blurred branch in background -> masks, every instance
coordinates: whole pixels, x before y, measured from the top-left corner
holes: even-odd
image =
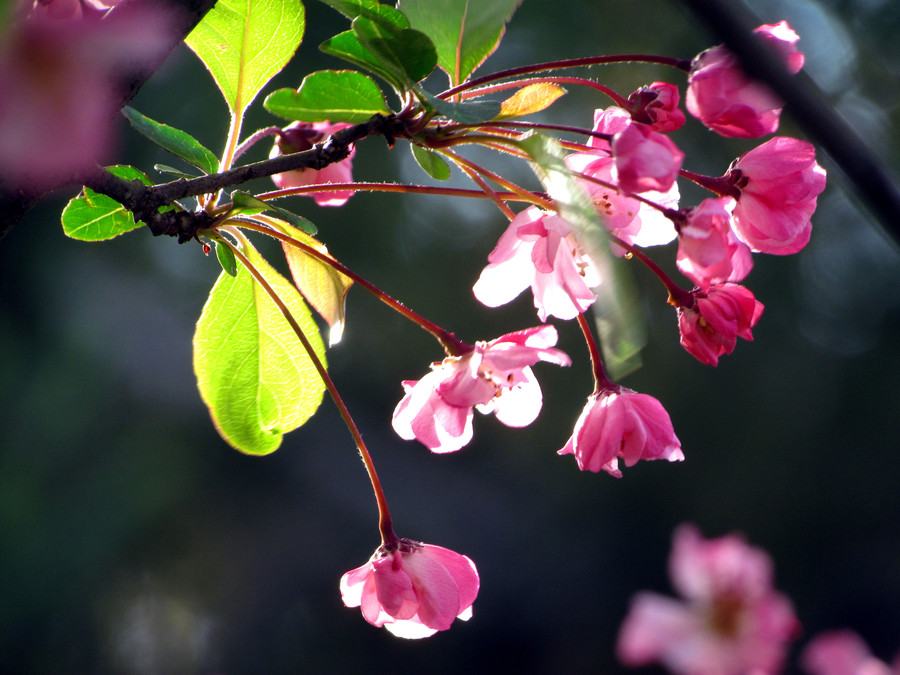
[[[816,144],[826,151],[852,184],[879,222],[885,233],[900,247],[900,191],[885,166],[844,118],[837,114],[820,89],[803,71],[796,75],[791,75],[776,55],[751,32],[762,22],[742,4],[727,0],[682,0],[738,58],[748,75],[766,82],[784,100],[786,109]]]

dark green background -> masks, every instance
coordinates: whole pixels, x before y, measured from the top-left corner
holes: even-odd
[[[650,331],[643,368],[623,383],[664,401],[683,444],[686,462],[638,464],[621,479],[579,472],[572,457],[557,457],[591,388],[588,358],[575,324],[560,324],[561,346],[573,356],[572,368],[535,367],[545,392],[545,410],[531,427],[518,431],[477,415],[474,441],[459,453],[441,457],[394,435],[389,422],[404,379],[418,379],[441,353],[438,343],[357,288],[350,294],[345,340],[330,352],[331,371],[373,452],[400,534],[465,552],[477,562],[483,584],[472,621],[425,641],[405,642],[366,624],[358,611],[342,607],[337,586],[341,573],[364,562],[378,543],[375,504],[352,442],[329,401],[271,457],[244,457],[218,439],[193,383],[190,344],[193,325],[219,269],[196,245],[178,245],[140,230],[103,245],[75,242],[62,235],[58,216],[68,194],[40,205],[0,245],[0,671],[14,673],[276,673],[625,672],[614,660],[615,635],[633,594],[643,588],[671,594],[665,571],[671,533],[680,522],[695,522],[708,537],[738,530],[774,557],[778,586],[792,598],[805,629],[791,655],[822,629],[848,626],[862,633],[882,659],[900,650],[900,358],[900,257],[859,205],[835,166],[822,157],[830,182],[818,205],[811,244],[796,257],[759,257],[747,283],[767,307],[750,343],[744,342],[715,369],[701,365],[679,348],[674,314],[651,275],[633,265]],[[341,209],[318,209],[309,198],[286,204],[318,224],[322,238],[344,263],[424,315],[472,342],[538,323],[528,294],[498,311],[479,305],[470,290],[506,221],[491,205],[433,198],[359,194]],[[809,74],[892,168],[899,167],[900,7],[889,0],[753,2],[764,23],[786,18],[801,34]],[[482,73],[527,63],[604,53],[639,52],[689,57],[717,41],[676,0],[526,0]],[[194,55],[182,47],[133,102],[146,115],[189,131],[214,150],[220,148],[227,128],[225,103]],[[342,16],[309,1],[307,37],[295,60],[270,88],[297,85],[305,72],[342,65],[318,52],[315,45],[346,26]],[[716,174],[757,142],[723,140],[691,121],[675,135],[691,170]],[[354,171],[357,179],[425,182],[402,143],[391,152],[376,137],[359,146]],[[619,66],[590,71],[624,94],[654,79],[684,80],[657,67]],[[609,104],[597,95],[574,90],[543,119],[589,126],[593,109]],[[149,170],[155,162],[172,162],[121,124],[121,160]],[[472,155],[522,181],[531,181],[527,169]],[[247,130],[276,123],[256,102]],[[670,271],[675,246],[651,252]],[[787,116],[780,133],[800,134]],[[685,205],[703,196],[685,188]]]

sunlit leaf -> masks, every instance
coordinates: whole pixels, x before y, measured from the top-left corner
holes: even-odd
[[[356,35],[351,29],[333,37],[322,43],[319,48],[323,52],[346,61],[366,70],[380,77],[398,89],[402,89],[403,78],[399,79],[381,65],[380,61],[360,43]]]
[[[454,102],[445,100],[431,95],[420,89],[416,89],[438,113],[452,120],[465,124],[477,124],[494,119],[501,112],[501,103],[497,101],[479,99],[470,101]]]
[[[608,244],[607,230],[601,223],[595,207],[563,161],[564,153],[557,140],[540,134],[534,134],[519,142],[520,147],[528,153],[532,160],[531,165],[562,216],[571,224],[582,244],[599,269],[603,283],[593,290],[599,298],[593,305],[607,374],[613,379],[617,379],[640,367],[640,351],[646,343],[646,327],[632,279],[623,265],[614,260]]]
[[[402,81],[407,78],[413,83],[425,78],[432,72],[437,63],[437,56],[433,45],[427,35],[419,31],[407,28],[398,29],[395,25],[361,16],[353,20],[352,28],[360,43],[379,60],[380,64],[393,75]]]
[[[70,200],[63,212],[61,217],[64,233],[71,238],[84,241],[100,241],[110,239],[142,226],[140,222],[135,222],[133,215],[121,204],[112,198],[98,193],[88,188],[84,188],[83,193],[79,196]],[[149,178],[136,168],[128,166],[113,166],[106,169],[123,179],[137,179],[147,185],[151,185]]]
[[[360,16],[383,23],[389,23],[401,29],[410,27],[408,19],[404,14],[392,6],[380,3],[376,0],[319,0],[325,4],[330,6],[352,20]]]
[[[216,250],[217,258],[224,271],[232,277],[236,276],[237,270],[237,262],[233,250],[228,246],[220,242],[216,242]]]
[[[376,114],[390,114],[380,89],[372,79],[358,71],[342,70],[327,70],[312,73],[306,76],[297,90],[281,89],[267,95],[264,106],[274,114],[292,121],[316,122],[321,121],[356,123],[364,122]]]
[[[233,277],[224,272],[220,275],[200,316],[194,337],[194,367],[202,399],[209,409],[215,426],[225,441],[242,452],[259,455],[271,453],[280,446],[283,434],[300,426],[314,414],[322,400],[324,384],[304,348],[276,305],[243,265],[237,265],[237,274]],[[243,251],[284,302],[313,346],[317,357],[325,364],[324,346],[308,307],[293,284],[273,270],[251,246],[245,245]]]
[[[301,249],[286,242],[282,242],[285,255],[295,284],[305,298],[330,326],[329,345],[333,346],[340,341],[345,323],[345,303],[346,297],[353,283],[352,279],[341,273],[333,267],[309,254]],[[281,225],[281,230],[296,239],[334,260],[323,243],[304,233],[290,230]]]
[[[125,106],[121,112],[133,127],[140,133],[164,149],[191,164],[199,168],[206,174],[215,174],[218,169],[218,160],[215,154],[186,132],[150,119],[131,107]]]
[[[301,42],[305,26],[304,6],[300,0],[218,0],[185,41],[208,68],[234,114],[240,117],[264,85],[287,64]]]
[[[508,119],[520,117],[539,112],[545,109],[567,92],[561,87],[551,83],[535,83],[524,87],[502,102],[501,109],[497,119]]]
[[[230,212],[231,215],[253,215],[268,211],[275,213],[295,227],[312,236],[317,233],[317,228],[311,221],[283,208],[262,200],[248,193],[236,191],[232,194],[233,206]]]
[[[451,171],[450,167],[442,157],[433,151],[418,145],[411,144],[410,147],[415,160],[424,171],[434,178],[441,181],[449,179],[451,175]]]
[[[434,44],[437,54],[438,64],[449,76],[451,85],[457,85],[465,81],[497,47],[508,22],[522,0],[408,0],[399,0],[398,7],[408,18],[411,26],[429,36]]]

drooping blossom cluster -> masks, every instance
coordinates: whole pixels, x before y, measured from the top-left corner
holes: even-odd
[[[407,440],[417,439],[433,452],[444,453],[459,450],[472,439],[472,423],[474,407],[484,414],[492,413],[507,426],[520,427],[529,425],[539,414],[543,401],[541,389],[530,367],[541,360],[565,367],[570,364],[569,356],[554,347],[557,341],[557,330],[549,324],[504,335],[489,342],[477,342],[473,348],[459,356],[447,357],[440,363],[432,364],[432,371],[418,381],[403,381],[405,395],[396,407],[393,416],[393,426],[398,435]]]
[[[409,540],[404,538],[391,545],[381,545],[366,564],[344,574],[340,581],[341,596],[346,607],[360,607],[365,620],[378,627],[383,626],[396,636],[412,639],[428,637],[439,631],[448,629],[456,618],[467,620],[472,616],[472,606],[479,590],[480,579],[474,563],[467,557],[442,547]]]
[[[345,123],[331,123],[325,121],[316,123],[297,122],[291,123],[280,132],[270,153],[270,158],[308,150],[327,139],[336,132],[352,125]],[[300,169],[273,175],[272,180],[280,190],[318,184],[345,183],[352,182],[352,161],[355,154],[355,146],[351,145],[348,156],[344,159],[320,169]],[[353,194],[353,190],[337,190],[311,193],[318,206],[342,206]]]
[[[74,179],[80,173],[91,169],[108,158],[113,144],[112,121],[122,101],[117,87],[121,78],[161,58],[169,46],[168,36],[171,14],[153,2],[134,3],[125,14],[115,10],[105,15],[93,10],[88,17],[81,3],[55,1],[34,3],[27,16],[13,24],[0,47],[0,182],[15,189],[40,191]],[[104,9],[116,3],[86,3],[94,9]]]
[[[693,526],[683,525],[675,531],[669,566],[669,574],[673,585],[681,596],[681,600],[643,591],[633,598],[629,612],[620,630],[617,648],[619,658],[625,665],[632,666],[660,663],[678,675],[771,675],[780,671],[788,643],[798,634],[799,625],[789,600],[772,587],[772,562],[764,551],[750,546],[736,534],[706,541]]]

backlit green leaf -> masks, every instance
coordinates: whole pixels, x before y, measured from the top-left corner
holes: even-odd
[[[369,71],[390,83],[398,90],[402,89],[403,78],[398,79],[382,66],[377,58],[362,45],[352,30],[348,30],[333,37],[322,43],[319,48],[323,52],[341,59]]]
[[[510,19],[522,0],[404,0],[399,0],[398,7],[408,17],[411,27],[427,34],[434,44],[437,54],[438,64],[449,76],[452,86],[466,81],[471,74],[496,48]]]
[[[502,102],[482,99],[458,102],[452,102],[431,95],[419,88],[417,90],[438,113],[452,120],[465,124],[477,124],[492,120],[500,114]]]
[[[437,180],[445,180],[449,179],[451,175],[451,171],[450,167],[442,157],[433,151],[411,143],[410,147],[415,160],[424,171]]]
[[[640,351],[646,343],[646,328],[643,315],[639,312],[640,302],[628,269],[613,258],[608,242],[607,230],[601,223],[595,207],[563,161],[564,153],[557,140],[540,134],[534,134],[518,143],[532,158],[531,166],[562,215],[576,231],[579,241],[599,268],[603,283],[594,290],[598,297],[593,307],[606,369],[609,376],[615,380],[640,367]]]
[[[416,82],[428,76],[437,64],[437,56],[433,45],[427,35],[419,31],[407,28],[398,29],[394,24],[373,20],[360,16],[353,20],[352,27],[360,43],[373,55],[377,58],[382,66],[401,81],[408,79],[412,82]]]
[[[114,199],[98,193],[85,187],[81,196],[71,199],[63,211],[61,220],[65,234],[74,239],[85,241],[100,241],[110,239],[140,227],[140,222],[136,223],[131,212]],[[121,178],[139,180],[147,185],[152,185],[147,176],[137,169],[129,166],[113,166],[106,169]]]
[[[305,26],[304,6],[300,0],[219,0],[185,40],[207,67],[214,78],[233,114],[241,116],[264,85],[287,64],[301,42]]]
[[[268,211],[275,213],[295,227],[312,236],[317,233],[317,228],[311,221],[283,208],[262,200],[248,193],[236,191],[232,194],[233,206],[230,212],[231,215],[253,215]]]
[[[188,133],[170,126],[152,120],[129,106],[124,106],[122,113],[133,127],[140,133],[159,146],[202,170],[205,174],[215,174],[218,169],[218,160],[215,154],[201,144]]]
[[[224,272],[220,275],[200,316],[194,337],[194,367],[202,399],[209,409],[215,426],[226,442],[242,452],[259,455],[271,453],[280,446],[283,435],[305,423],[319,407],[324,391],[324,384],[304,348],[276,305],[243,265],[239,264],[234,278]],[[294,286],[270,267],[252,247],[245,245],[243,251],[287,306],[311,343],[318,358],[325,364],[324,346],[309,309]]]
[[[356,123],[364,122],[376,114],[386,114],[390,113],[381,91],[372,79],[358,71],[342,70],[327,70],[312,73],[306,76],[297,90],[281,89],[269,94],[264,103],[266,109],[276,115],[292,121],[316,122],[321,121]]]

